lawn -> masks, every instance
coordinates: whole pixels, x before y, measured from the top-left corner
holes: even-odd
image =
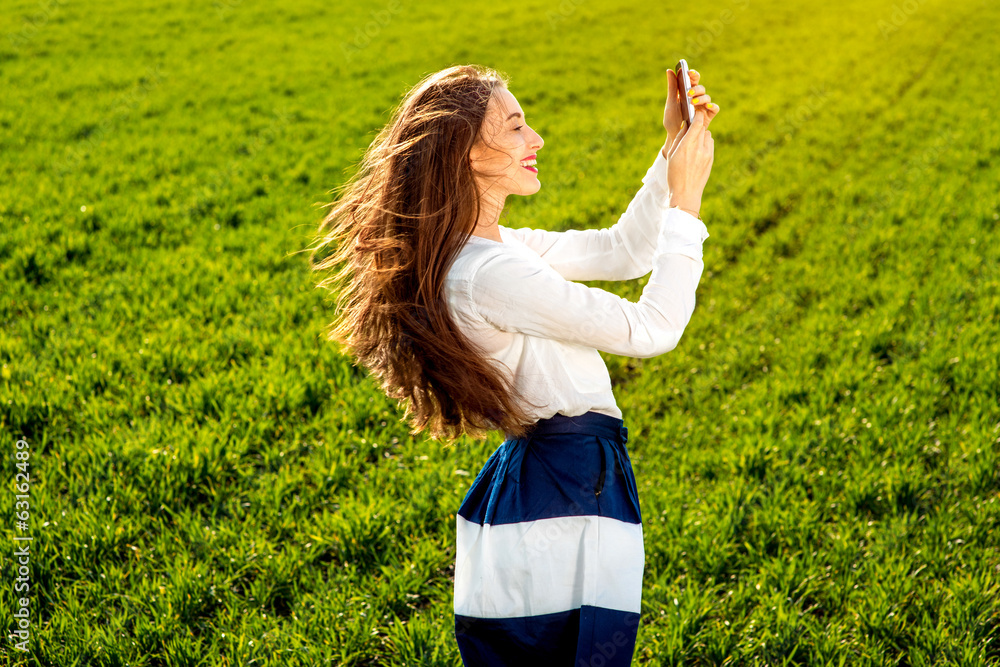
[[[611,226],[624,210],[663,141],[664,70],[683,56],[699,71],[721,113],[712,125],[717,155],[701,213],[710,231],[695,315],[676,351],[649,360],[606,356],[625,421],[643,512],[647,564],[635,665],[1000,665],[1000,120],[994,110],[998,81],[1000,4],[973,0],[722,1],[648,4],[636,0],[442,4],[405,0],[335,5],[308,0],[287,6],[241,0],[79,3],[69,0],[8,0],[0,18],[0,441],[6,463],[0,616],[6,634],[17,628],[19,550],[29,544],[30,635],[0,644],[0,665],[460,665],[451,615],[456,510],[477,471],[503,437],[443,443],[410,434],[401,409],[321,335],[335,312],[305,253],[329,202],[404,92],[428,72],[465,62],[504,70],[532,126],[545,138],[539,195],[511,201],[505,224],[560,230]],[[588,283],[637,300],[645,281]]]

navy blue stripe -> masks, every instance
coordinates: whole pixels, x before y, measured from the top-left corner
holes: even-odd
[[[579,609],[551,614],[525,617],[496,619],[481,619],[459,615],[455,616],[455,634],[463,662],[466,666],[487,667],[531,666],[560,667],[625,667],[631,664],[640,617],[638,613],[626,612],[585,605]]]
[[[576,417],[557,416],[549,420],[540,420],[531,434],[523,438],[505,441],[490,457],[474,481],[459,510],[459,515],[474,523],[498,525],[569,516],[603,516],[631,523],[642,523],[635,479],[625,445],[627,432],[620,419],[592,411]]]
[[[568,416],[558,413],[549,418],[540,420],[530,430],[527,437],[560,433],[578,433],[595,435],[611,439],[620,438],[623,445],[627,440],[627,430],[622,419],[594,411],[589,411],[580,415],[574,416]],[[510,440],[515,439],[507,434],[506,439]]]

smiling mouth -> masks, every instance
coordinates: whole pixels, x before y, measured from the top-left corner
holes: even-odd
[[[537,160],[533,158],[529,159],[523,160],[520,163],[522,167],[536,174],[538,173],[538,169],[535,167]]]

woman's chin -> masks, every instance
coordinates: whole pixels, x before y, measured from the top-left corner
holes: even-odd
[[[537,193],[541,187],[541,182],[536,178],[531,180],[534,182],[526,183],[523,188],[521,194],[525,196],[531,195]]]

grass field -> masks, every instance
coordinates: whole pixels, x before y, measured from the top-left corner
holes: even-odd
[[[474,475],[503,438],[446,445],[410,435],[398,408],[320,334],[334,313],[304,254],[333,188],[343,182],[401,94],[428,71],[471,61],[503,69],[531,123],[545,138],[539,195],[511,202],[507,225],[560,229],[610,226],[625,208],[662,141],[663,70],[684,55],[723,110],[712,126],[717,154],[702,213],[710,231],[697,310],[677,350],[643,361],[606,355],[624,415],[642,504],[646,549],[643,613],[634,663],[642,665],[1000,665],[1000,120],[997,114],[1000,6],[992,1],[896,0],[724,0],[708,3],[643,3],[636,0],[439,4],[400,0],[338,6],[309,0],[288,7],[241,0],[139,3],[9,0],[0,16],[0,444],[5,462],[0,617],[5,633],[15,630],[16,536],[30,536],[30,653],[4,639],[0,665],[459,665],[450,616],[455,512]],[[15,527],[16,452],[29,452],[30,512],[26,531]],[[645,281],[593,284],[637,300]]]

